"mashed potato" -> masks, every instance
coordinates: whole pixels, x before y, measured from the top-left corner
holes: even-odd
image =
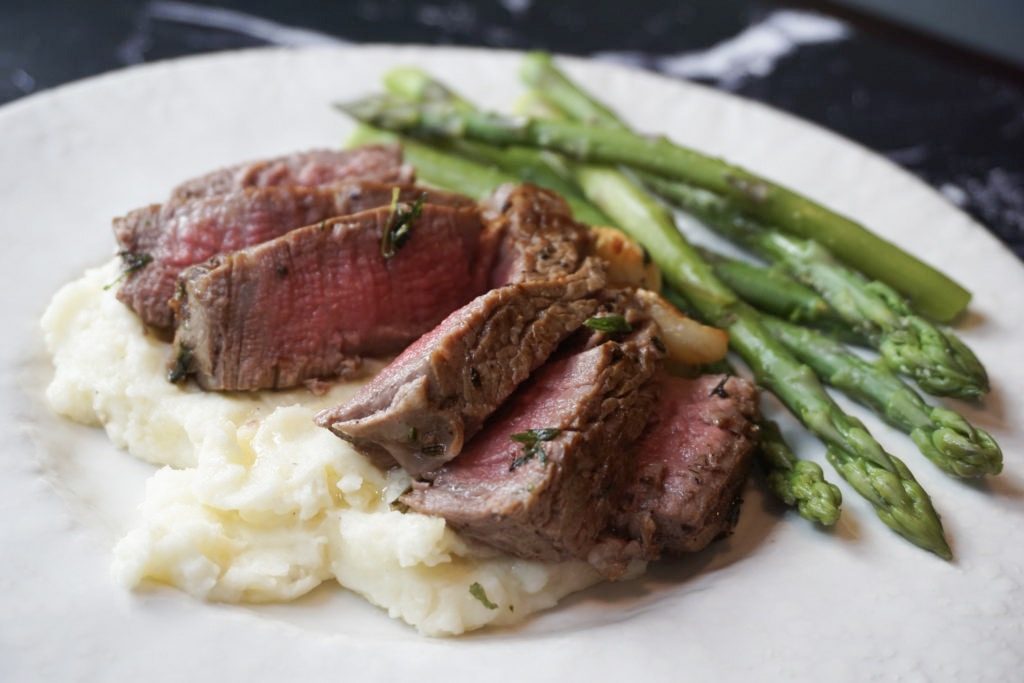
[[[115,262],[89,272],[57,293],[41,321],[56,373],[46,393],[52,409],[74,421],[103,426],[113,442],[136,457],[163,466],[148,481],[139,519],[114,549],[113,574],[128,587],[150,580],[171,584],[201,599],[250,602],[292,600],[331,578],[428,635],[458,634],[490,624],[512,624],[599,580],[595,572],[582,562],[550,564],[519,560],[463,540],[438,518],[393,510],[390,504],[409,484],[402,473],[385,475],[341,440],[311,423],[317,409],[343,401],[360,386],[343,382],[319,398],[304,390],[254,394],[218,394],[172,385],[164,379],[168,345],[144,334],[138,319],[103,286],[118,277]],[[486,601],[469,592],[474,583],[483,587]]]

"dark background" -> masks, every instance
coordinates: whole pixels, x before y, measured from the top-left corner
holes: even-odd
[[[204,52],[271,44],[305,45],[328,42],[331,36],[353,42],[404,42],[534,48],[613,59],[692,78],[764,102],[820,124],[865,145],[915,173],[974,216],[1024,258],[1024,71],[1007,64],[830,3],[785,3],[749,0],[688,0],[571,1],[505,0],[498,2],[375,0],[321,3],[250,1],[221,2],[4,0],[0,4],[0,104],[46,88],[127,65]],[[724,42],[734,47],[725,68],[679,67],[675,57],[688,52],[704,56]]]

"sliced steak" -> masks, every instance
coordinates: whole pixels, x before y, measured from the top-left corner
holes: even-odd
[[[575,272],[584,264],[590,244],[587,226],[573,220],[571,210],[567,203],[556,193],[528,184],[500,186],[483,204],[485,219],[501,237],[491,284],[495,287],[510,283],[555,277]]]
[[[608,339],[593,347],[562,352],[537,371],[517,390],[457,458],[448,463],[429,483],[419,482],[401,500],[415,511],[443,517],[458,532],[520,557],[551,561],[575,558],[587,560],[608,577],[615,578],[625,572],[628,556],[608,553],[601,540],[616,509],[616,494],[631,473],[631,449],[656,407],[656,377],[663,354],[652,340],[653,325],[622,342]]]
[[[425,194],[429,203],[456,206],[470,206],[472,201],[462,196],[415,187],[372,182],[357,182],[338,186],[314,188],[287,186],[239,190],[221,195],[146,207],[114,220],[114,231],[127,268],[134,264],[118,292],[118,298],[135,311],[147,325],[160,329],[170,328],[174,319],[168,302],[174,294],[177,277],[186,267],[205,261],[214,256],[268,241],[294,229],[330,218],[390,204],[394,187],[400,187],[400,200],[407,202]]]
[[[357,356],[393,354],[438,324],[443,318],[484,290],[489,267],[481,237],[482,227],[477,210],[424,205],[405,242],[389,260],[382,255],[381,238],[392,222],[388,206],[299,228],[263,244],[220,256],[183,271],[175,306],[179,308],[172,378],[194,373],[202,388],[220,390],[249,390],[290,387],[307,379],[334,376]]]
[[[604,284],[603,272],[597,264],[588,264],[572,275],[554,280],[516,284],[489,291],[446,318],[439,326],[412,345],[347,403],[320,413],[315,421],[349,442],[383,468],[398,463],[415,477],[436,469],[460,453],[465,442],[478,431],[486,418],[579,326],[598,309],[594,295]]]
[[[664,376],[659,380],[659,403],[652,422],[635,448],[633,476],[623,491],[622,507],[615,524],[631,538],[639,541],[649,559],[699,550],[731,530],[735,524],[741,490],[748,473],[752,452],[756,444],[758,410],[755,386],[743,379],[721,375],[708,375],[693,379]]]
[[[287,185],[302,186],[320,186],[355,180],[377,181],[387,183],[408,183],[412,181],[412,170],[402,164],[402,152],[399,146],[365,146],[347,150],[316,149],[264,160],[248,162],[220,169],[185,182],[173,190],[171,200],[176,201],[223,194],[245,188]]]

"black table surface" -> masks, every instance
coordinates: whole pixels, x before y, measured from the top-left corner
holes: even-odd
[[[754,0],[562,0],[503,0],[499,2],[372,0],[308,3],[259,0],[214,3],[128,0],[6,0],[0,4],[0,104],[64,83],[128,65],[198,53],[271,44],[308,45],[335,42],[399,42],[543,49],[625,62],[706,83],[782,109],[831,129],[870,148],[916,174],[975,217],[1024,259],[1024,74],[1008,67],[824,3],[783,3]]]

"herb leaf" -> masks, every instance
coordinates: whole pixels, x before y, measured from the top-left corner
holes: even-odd
[[[381,239],[381,254],[384,259],[391,259],[397,252],[409,239],[414,222],[418,219],[421,214],[427,195],[423,193],[408,207],[399,203],[400,188],[396,186],[392,190],[392,195],[389,218]]]
[[[553,440],[561,433],[561,429],[555,428],[533,429],[511,435],[510,438],[514,441],[523,444],[523,453],[514,459],[510,466],[509,471],[513,471],[530,460],[536,458],[542,463],[547,463],[547,456],[542,444],[544,442]]]
[[[141,252],[119,251],[118,254],[122,260],[122,272],[116,279],[103,287],[104,291],[108,290],[120,282],[129,275],[143,268],[154,260],[151,254]]]
[[[557,437],[562,431],[557,428],[543,428],[539,429],[534,429],[510,435],[511,439],[520,443],[531,445],[544,441],[550,441]]]
[[[497,604],[492,602],[488,597],[484,588],[479,582],[475,582],[469,586],[469,593],[485,607],[490,610],[494,610],[498,608]]]
[[[622,315],[612,314],[610,315],[597,316],[587,319],[583,324],[589,328],[597,331],[609,333],[627,333],[632,331],[632,327]]]

